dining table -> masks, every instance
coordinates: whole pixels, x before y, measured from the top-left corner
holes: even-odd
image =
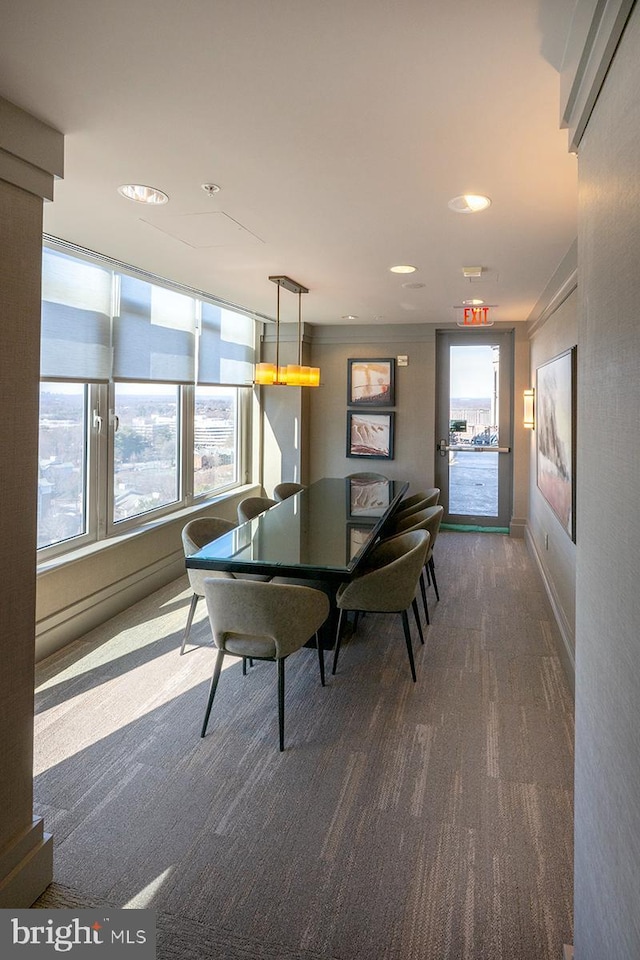
[[[385,529],[409,487],[406,481],[364,477],[328,478],[320,479],[204,546],[185,560],[187,568],[245,574],[257,574],[302,583],[324,590],[330,598],[331,611],[327,627],[323,632],[323,646],[332,646],[337,618],[335,600],[338,586],[354,577]]]

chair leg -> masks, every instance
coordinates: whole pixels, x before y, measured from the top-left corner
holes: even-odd
[[[332,674],[336,674],[336,672],[341,640],[341,630],[344,611],[340,608],[336,633],[332,670]]]
[[[436,596],[436,598],[439,602],[439,595],[436,577],[435,572],[435,568],[434,564],[433,557],[431,557],[428,562],[428,566],[431,574],[431,578],[433,582],[434,589]]]
[[[424,571],[421,571],[419,580],[425,614],[426,620],[426,624],[429,625],[430,621],[428,607],[426,590],[424,576]]]
[[[416,675],[414,659],[413,655],[411,638],[408,615],[406,609],[401,613],[407,649],[411,670],[413,682],[416,682]]]
[[[225,655],[223,650],[218,649],[214,670],[211,682],[205,715],[201,732],[201,737],[205,736],[209,718],[219,679],[223,661]]]
[[[180,650],[180,656],[184,653],[186,643],[189,636],[196,608],[199,598],[198,594],[194,593],[192,597],[182,642]]]
[[[416,599],[412,600],[412,607],[420,639],[422,645],[424,645],[424,638],[422,628],[420,621],[418,606]]]
[[[316,647],[318,652],[319,666],[320,670],[321,684],[323,687],[325,684],[324,653],[322,644],[320,638],[319,631],[316,631],[315,636]]]
[[[286,658],[282,657],[277,660],[278,674],[278,712],[279,734],[279,750],[284,752],[284,706],[285,684],[285,668],[284,663]]]

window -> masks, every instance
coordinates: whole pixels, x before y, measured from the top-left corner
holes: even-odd
[[[117,523],[179,502],[181,498],[180,482],[179,405],[179,388],[172,385],[117,383],[115,387],[114,419],[113,521]]]
[[[213,493],[238,483],[238,390],[233,388],[197,386],[195,390],[193,427],[194,431],[193,462],[194,493],[196,497]]]
[[[64,552],[86,542],[106,538],[238,485],[244,474],[241,451],[248,449],[246,438],[250,405],[242,399],[253,374],[255,325],[251,316],[198,293],[154,278],[50,238],[44,238],[43,277],[38,524],[38,547],[43,558]]]
[[[88,433],[87,410],[87,386],[83,384],[43,382],[40,389],[38,502],[38,549],[87,534],[87,443]]]

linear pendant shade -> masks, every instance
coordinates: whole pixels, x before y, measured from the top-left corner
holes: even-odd
[[[276,339],[276,356],[275,363],[263,362],[256,364],[254,382],[257,385],[320,386],[320,368],[302,365],[301,297],[302,293],[309,293],[308,288],[285,276],[272,276],[268,278],[277,284]],[[280,323],[280,286],[298,295],[298,354],[297,363],[281,366],[279,361],[280,345],[279,327]]]

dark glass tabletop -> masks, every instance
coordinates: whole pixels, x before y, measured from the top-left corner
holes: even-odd
[[[348,579],[377,538],[385,522],[394,511],[408,488],[408,482],[374,479],[324,478],[212,542],[186,559],[186,565],[193,568],[265,574],[314,579]]]

